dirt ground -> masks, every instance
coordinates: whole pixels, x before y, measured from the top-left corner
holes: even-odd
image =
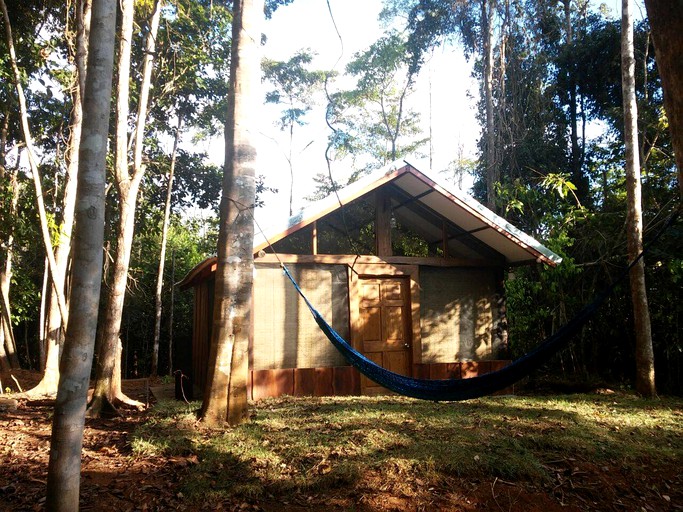
[[[87,420],[84,439],[81,494],[81,511],[217,510],[240,511],[320,510],[389,511],[471,511],[478,510],[544,512],[596,510],[605,511],[639,511],[683,510],[683,473],[663,475],[653,468],[643,467],[642,478],[635,481],[619,472],[583,463],[557,466],[555,486],[537,485],[530,482],[480,481],[454,479],[442,488],[430,488],[411,496],[395,495],[370,473],[366,478],[365,493],[352,489],[341,489],[333,496],[305,496],[285,503],[275,495],[265,501],[189,503],[180,490],[184,474],[194,462],[189,458],[134,457],[128,438],[138,424],[145,420],[146,412],[127,412],[120,418]],[[0,409],[0,510],[23,511],[44,511],[52,406],[52,401],[20,401],[15,409]],[[146,380],[124,381],[124,391],[132,397],[151,404],[154,400]],[[34,372],[13,372],[23,388],[30,388],[38,379]],[[16,384],[3,374],[2,386],[16,389]],[[666,489],[666,495],[655,489]]]

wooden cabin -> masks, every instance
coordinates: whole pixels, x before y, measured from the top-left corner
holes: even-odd
[[[283,395],[330,395],[375,394],[386,391],[351,368],[320,330],[307,308],[280,268],[280,261],[285,263],[312,304],[344,338],[374,361],[395,372],[422,378],[465,378],[496,370],[508,363],[507,328],[503,282],[510,266],[541,263],[553,266],[561,261],[560,257],[465,194],[454,191],[407,164],[392,165],[366,177],[254,237],[255,266],[252,331],[250,345],[250,399]],[[200,388],[205,384],[211,331],[216,258],[212,257],[195,267],[182,281],[181,289],[195,289],[192,353],[193,383]]]

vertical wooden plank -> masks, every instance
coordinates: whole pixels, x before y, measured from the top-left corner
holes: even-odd
[[[276,397],[284,395],[294,395],[294,369],[282,369],[280,370],[271,370],[272,374],[272,382],[271,386],[272,392],[271,396]]]
[[[333,368],[315,368],[315,379],[314,396],[334,396],[333,373]]]
[[[461,367],[460,363],[455,362],[453,363],[446,363],[446,372],[447,378],[452,379],[461,379]]]
[[[255,400],[271,397],[276,397],[284,395],[294,395],[294,378],[293,369],[270,369],[268,370],[256,370],[252,372],[252,398]]]
[[[265,398],[269,396],[268,375],[268,370],[257,370],[252,372],[252,391],[251,396],[253,400],[259,400]]]
[[[491,372],[491,362],[486,360],[482,361],[479,361],[479,375],[483,375]]]
[[[360,395],[359,372],[351,366],[345,366],[343,367],[333,367],[333,387],[335,396],[343,396]]]
[[[431,363],[430,366],[430,379],[435,380],[447,379],[448,377],[446,369],[446,363]]]
[[[390,199],[382,188],[375,190],[375,204],[376,210],[375,227],[376,249],[377,256],[384,257],[392,255],[391,238],[391,210]]]
[[[248,374],[247,387],[247,399],[249,400],[253,400],[253,370],[250,369]]]
[[[317,220],[313,222],[312,229],[312,254],[317,256],[318,252],[318,229]]]
[[[313,396],[315,393],[315,381],[316,373],[314,368],[297,368],[293,370],[294,379],[294,385],[293,396]]]
[[[429,379],[430,377],[429,364],[419,363],[413,365],[413,374],[415,378],[424,379]]]
[[[420,305],[419,266],[405,266],[406,270],[409,274],[410,300],[411,317],[412,337],[411,341],[412,351],[412,363],[422,363],[422,351]]]

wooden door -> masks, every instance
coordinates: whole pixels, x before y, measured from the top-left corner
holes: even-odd
[[[360,351],[370,359],[389,370],[404,375],[411,375],[411,347],[412,337],[409,280],[405,278],[360,278],[359,318],[360,322]],[[361,394],[382,394],[388,391],[361,374]]]

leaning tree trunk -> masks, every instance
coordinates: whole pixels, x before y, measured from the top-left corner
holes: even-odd
[[[627,235],[629,260],[633,261],[642,252],[642,232],[643,228],[641,200],[640,166],[638,144],[637,109],[635,89],[635,65],[633,35],[633,18],[630,8],[630,0],[622,0],[621,39],[621,59],[626,158],[627,216]],[[654,358],[646,287],[644,262],[642,257],[630,272],[630,283],[635,329],[636,351],[636,390],[642,395],[648,397],[656,397]]]
[[[664,104],[669,122],[672,140],[678,171],[678,182],[680,194],[683,200],[683,59],[681,59],[681,50],[683,46],[683,3],[679,0],[645,0],[649,22],[652,30],[658,71],[661,78],[664,98]]]
[[[100,329],[95,389],[89,413],[92,417],[99,415],[103,408],[113,408],[119,403],[134,407],[142,407],[142,403],[129,399],[121,390],[120,375],[115,375],[116,359],[120,354],[118,347],[131,251],[135,227],[135,214],[139,186],[145,171],[142,161],[142,150],[156,37],[161,9],[161,1],[157,0],[154,5],[154,11],[146,41],[145,53],[138,105],[132,175],[128,170],[127,143],[128,139],[129,83],[131,60],[131,45],[133,30],[134,0],[124,0],[119,51],[116,146],[115,180],[119,198],[119,221],[117,227],[117,243],[111,288],[106,298],[105,315]]]
[[[156,377],[158,373],[158,359],[160,340],[162,308],[162,295],[164,278],[165,258],[171,209],[171,204],[174,175],[178,146],[182,124],[182,117],[179,115],[175,135],[168,177],[167,190],[162,228],[162,235],[159,262],[155,295],[155,319],[151,375]],[[169,365],[171,364],[171,355],[169,352]],[[169,367],[169,374],[173,370]]]
[[[55,262],[60,276],[67,276],[75,209],[79,155],[79,148],[82,126],[82,92],[86,75],[85,60],[87,56],[87,34],[89,34],[90,0],[82,0],[76,7],[77,14],[76,69],[76,74],[73,86],[70,141],[68,150],[63,202],[63,217],[59,232],[60,234],[55,256]],[[45,366],[43,376],[37,386],[27,392],[26,396],[51,395],[56,394],[59,380],[59,355],[65,329],[59,310],[56,294],[51,293],[48,309],[46,334],[45,338],[46,348]],[[66,287],[62,292],[68,296]]]
[[[234,425],[245,420],[247,412],[248,349],[251,326],[251,309],[253,274],[253,210],[255,198],[256,137],[259,102],[260,68],[259,48],[260,34],[260,19],[263,15],[263,0],[234,0],[230,83],[228,101],[228,114],[225,133],[226,152],[220,213],[219,236],[212,335],[207,380],[201,414],[204,422],[209,425],[227,423]]]
[[[51,241],[38,164],[35,150],[28,122],[29,118],[25,95],[21,81],[21,73],[18,67],[17,62],[9,15],[4,0],[0,0],[0,6],[2,10],[5,26],[7,48],[18,98],[20,119],[31,172],[35,186],[36,200],[40,223],[41,231],[52,279],[54,292],[56,293],[60,314],[65,322],[68,314],[63,292],[64,276],[59,274],[53,251],[53,245]]]
[[[93,0],[92,13],[92,30],[89,42],[88,69],[84,99],[84,113],[82,137],[80,147],[76,216],[73,245],[73,273],[71,293],[71,303],[75,305],[67,328],[61,365],[61,375],[54,413],[48,471],[46,507],[51,511],[78,511],[80,480],[81,452],[88,387],[94,349],[102,271],[107,148],[117,4],[115,0]]]

